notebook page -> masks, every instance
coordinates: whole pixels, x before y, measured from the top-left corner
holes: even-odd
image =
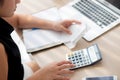
[[[64,41],[64,43],[67,47],[71,49],[71,48],[75,47],[76,43],[80,40],[83,35],[85,31],[86,27],[84,24],[85,23],[80,23],[82,24],[76,24],[72,25],[69,29],[71,30],[72,34],[73,35],[69,35],[64,33],[62,35],[62,39],[61,37],[62,41]]]
[[[57,32],[52,30],[36,29],[31,30],[33,29],[24,30],[23,32],[24,42],[28,52],[33,52],[39,50],[40,50],[54,46],[59,44],[66,43],[64,44],[70,48],[72,47],[73,48],[76,44],[76,43],[81,37],[82,31],[83,33],[85,26],[84,28],[83,24],[77,25],[78,24],[74,24],[72,25],[68,28],[72,31],[72,35],[67,34],[63,32]],[[57,8],[50,8],[50,9],[39,12],[38,13],[33,15],[33,16],[39,17],[38,18],[48,19],[47,20],[57,21],[61,20],[60,16],[58,12]]]
[[[50,30],[36,29],[27,29],[29,30],[24,30],[23,32],[24,42],[28,52],[32,52],[46,48],[51,47],[55,45],[57,45],[61,43],[60,38],[61,33]],[[56,21],[60,20],[60,15],[59,17],[58,11],[56,7],[54,7],[43,11],[37,12],[39,13],[32,15],[35,16],[36,16],[36,17],[49,20]]]
[[[33,51],[46,48],[56,45],[55,44],[61,43],[60,39],[59,38],[60,34],[56,34],[56,32],[55,31],[45,30],[37,29],[39,30],[36,30],[30,31],[25,34],[24,33],[24,37],[28,38],[23,40],[25,41],[24,42],[28,51],[30,52],[31,50],[35,50]]]

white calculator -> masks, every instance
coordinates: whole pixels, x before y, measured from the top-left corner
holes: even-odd
[[[66,55],[67,60],[71,61],[74,65],[75,63],[75,67],[69,69],[73,70],[71,69],[75,69],[86,66],[91,65],[101,60],[102,59],[100,50],[99,49],[97,44],[93,44],[93,45],[84,49],[78,50],[73,52]]]

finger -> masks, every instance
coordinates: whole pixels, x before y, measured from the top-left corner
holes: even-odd
[[[64,64],[58,67],[59,70],[70,68],[71,68],[75,66],[74,64]]]
[[[65,24],[67,26],[74,24],[81,24],[81,22],[77,20],[66,20],[62,23]]]
[[[71,25],[72,25],[72,21],[70,20],[65,20],[61,22],[62,25],[67,28],[68,27]]]
[[[72,23],[75,24],[73,23],[77,24],[81,24],[81,22],[77,20],[71,20]]]
[[[68,34],[72,34],[72,33],[69,29],[64,27],[63,25],[62,27],[62,31],[68,33]]]
[[[56,64],[59,66],[60,66],[64,64],[73,64],[69,61],[62,61]]]
[[[59,76],[61,74],[71,74],[75,72],[73,70],[63,69],[58,72]]]
[[[69,20],[67,20],[63,23],[63,27],[64,26],[67,28],[74,23],[72,22],[74,21]]]

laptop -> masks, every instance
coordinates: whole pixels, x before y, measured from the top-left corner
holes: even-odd
[[[87,28],[86,27],[86,31],[84,35],[83,36],[84,39],[88,41],[91,41],[95,39],[101,35],[114,27],[120,23],[120,0],[75,0],[71,2],[64,6],[59,9],[60,15],[61,15],[63,19],[76,19],[81,21],[81,20],[85,23]]]

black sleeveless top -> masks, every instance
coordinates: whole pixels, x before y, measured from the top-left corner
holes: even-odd
[[[6,53],[7,53],[8,61],[8,80],[23,80],[24,70],[23,69],[23,65],[21,63],[21,58],[19,50],[17,46],[13,40],[10,35],[14,29],[13,28],[13,27],[4,20],[1,18],[0,19],[0,43],[2,43],[4,45]]]

